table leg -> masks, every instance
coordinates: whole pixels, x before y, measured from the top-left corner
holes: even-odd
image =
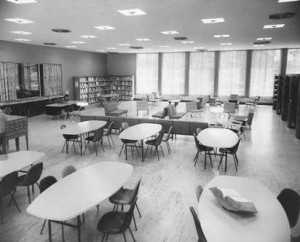
[[[225,172],[227,172],[227,151],[225,154]]]
[[[83,134],[80,134],[80,152],[82,156],[82,145],[83,147],[82,138]]]
[[[29,143],[28,139],[28,135],[29,134],[25,135],[26,145],[27,150],[29,150]]]
[[[142,156],[142,162],[144,162],[144,151],[143,146],[144,148],[143,141],[144,140],[141,140],[141,144]]]
[[[19,137],[17,137],[16,139],[15,137],[16,150],[19,151]]]
[[[51,220],[48,220],[48,226],[49,240],[51,242],[52,241],[51,230]]]
[[[77,218],[77,222],[78,234],[78,241],[80,242],[81,240],[81,233],[80,228],[81,220],[80,222],[80,217],[78,214]]]

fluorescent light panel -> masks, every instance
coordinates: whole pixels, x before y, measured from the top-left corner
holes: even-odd
[[[99,30],[114,30],[115,28],[111,26],[95,26],[94,28],[98,29]]]
[[[227,38],[231,36],[228,34],[224,34],[222,35],[214,35],[215,38]]]
[[[148,41],[150,41],[150,39],[148,38],[138,38],[135,40],[143,42]]]
[[[228,46],[232,45],[232,43],[220,43],[221,46]]]
[[[161,31],[162,34],[167,35],[172,35],[179,34],[179,32],[174,30],[170,30],[172,31]]]
[[[204,24],[217,23],[225,22],[224,18],[213,18],[209,19],[201,19]]]
[[[14,40],[22,42],[29,42],[32,40],[28,39],[16,38]]]
[[[158,47],[162,48],[169,48],[171,46],[165,45],[161,46]]]
[[[22,35],[31,35],[32,33],[31,32],[21,31],[9,31],[12,33]]]
[[[70,43],[77,44],[85,44],[85,42],[81,41],[73,41]]]
[[[115,50],[117,48],[113,47],[108,47],[105,49],[111,50]]]
[[[79,37],[89,39],[97,38],[97,36],[91,35],[83,35]]]
[[[35,0],[6,0],[6,1],[16,4],[23,4],[32,3],[36,3],[39,1]]]
[[[130,44],[126,43],[121,43],[117,45],[121,46],[130,46]]]
[[[77,46],[71,45],[69,45],[64,47],[68,48],[77,48]]]
[[[126,16],[134,16],[143,15],[147,15],[147,13],[140,9],[126,9],[124,10],[118,10],[118,12]]]
[[[181,41],[182,44],[192,44],[196,42],[193,41]]]
[[[272,40],[272,37],[261,37],[256,39],[259,41],[263,41]]]
[[[278,3],[293,2],[300,1],[298,0],[278,0]]]
[[[20,18],[8,18],[4,20],[8,21],[20,24],[26,24],[35,23],[33,21]]]
[[[284,24],[274,24],[272,25],[264,25],[264,27],[262,28],[266,29],[281,28],[282,28],[286,25]]]

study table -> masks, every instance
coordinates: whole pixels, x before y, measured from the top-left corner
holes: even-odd
[[[144,160],[144,147],[143,140],[147,138],[151,137],[155,135],[162,129],[162,125],[160,124],[146,123],[139,123],[141,124],[134,125],[129,127],[123,131],[121,133],[119,136],[120,139],[141,141],[140,142],[140,147],[142,151],[142,163]],[[126,152],[126,148],[125,146],[125,150]]]
[[[93,208],[120,189],[130,176],[133,170],[132,166],[125,163],[104,161],[99,163],[94,164],[78,170],[75,172],[61,179],[42,193],[28,206],[27,211],[30,214],[37,217],[48,220],[49,234],[49,240],[52,241],[51,234],[51,222],[58,223],[77,228],[78,232],[78,241],[81,241],[81,233],[80,228],[81,222],[79,216],[89,210]],[[63,222],[77,217],[77,224],[72,224]]]
[[[89,121],[85,121],[77,123],[70,125],[65,128],[61,130],[61,133],[67,135],[79,135],[80,137],[80,148],[81,154],[82,156],[82,152],[83,136],[85,134],[94,131],[105,126],[106,122],[106,121],[91,120]]]
[[[5,155],[1,155],[0,164],[0,178],[4,177],[6,175],[15,171],[18,171],[34,163],[44,156],[44,152],[30,151],[16,151],[18,152],[9,153]]]
[[[207,241],[212,242],[255,242],[286,242],[290,241],[290,231],[288,219],[282,206],[272,192],[260,182],[251,178],[228,176],[216,176],[205,186],[198,205],[198,216]],[[222,207],[209,189],[211,187],[215,187],[216,186],[222,188],[230,188],[235,190],[245,198],[253,201],[258,212],[254,214],[239,213],[228,211]]]

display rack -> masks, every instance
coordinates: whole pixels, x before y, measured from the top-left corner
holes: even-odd
[[[17,93],[16,88],[18,83],[19,77],[18,63],[1,62],[0,63],[0,102],[10,101],[18,99],[17,98]]]
[[[277,75],[275,75],[274,82],[273,97],[273,110],[276,110],[277,103],[278,97],[278,90],[279,80],[279,76]]]
[[[297,111],[298,97],[299,99],[298,92],[300,79],[300,75],[291,75],[289,94],[288,114],[287,120],[287,124],[288,128],[295,128],[296,126]]]
[[[282,97],[282,92],[283,80],[283,76],[279,76],[278,81],[277,93],[276,108],[276,112],[279,116],[280,115],[282,110],[281,111]]]
[[[42,96],[46,96],[61,95],[63,94],[62,81],[62,65],[60,64],[41,64],[41,70],[42,90]]]
[[[283,81],[282,88],[281,106],[281,118],[283,121],[287,121],[288,115],[288,105],[289,101],[290,77],[289,75],[286,75]]]
[[[118,94],[120,100],[131,100],[133,91],[133,76],[94,76],[92,77],[74,77],[74,99],[86,102],[90,103],[88,104],[98,103],[101,97],[101,96],[109,94]]]

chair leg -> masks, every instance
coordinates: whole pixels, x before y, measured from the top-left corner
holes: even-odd
[[[211,155],[208,151],[207,154],[209,155],[211,167],[213,168],[212,160]]]
[[[161,151],[164,157],[164,153],[161,145],[159,145],[161,149]]]
[[[130,225],[128,228],[132,237],[133,241],[135,242],[135,239],[131,230]]]
[[[30,189],[28,185],[27,187],[27,191],[29,202],[30,204],[31,202],[30,193]]]
[[[222,162],[222,160],[224,156],[224,154],[222,154],[218,167],[218,170]]]
[[[109,135],[109,136],[111,139],[113,145],[114,145],[114,141],[113,140],[112,135]]]
[[[134,222],[135,228],[136,232],[137,231],[137,227],[135,217],[136,216],[132,215],[134,217],[132,217]]]
[[[17,209],[20,213],[21,211],[15,199],[13,194],[10,194],[11,198],[11,199],[14,203],[17,208]]]
[[[123,233],[124,241],[126,242],[127,240],[126,241],[126,236],[124,232]]]
[[[45,219],[42,226],[40,233],[41,235],[43,232],[43,230],[47,221],[46,219]]]
[[[119,156],[119,158],[121,154],[125,144],[124,142],[123,144],[120,151]]]
[[[159,161],[160,159],[158,149],[157,145],[155,148],[158,158]]]
[[[139,209],[137,203],[135,205],[139,214],[140,218],[142,217]]]
[[[2,203],[2,198],[0,198],[0,214],[1,220],[1,224],[3,224],[3,216]]]
[[[109,148],[111,148],[111,146],[109,136],[107,136],[107,139],[109,144]]]

